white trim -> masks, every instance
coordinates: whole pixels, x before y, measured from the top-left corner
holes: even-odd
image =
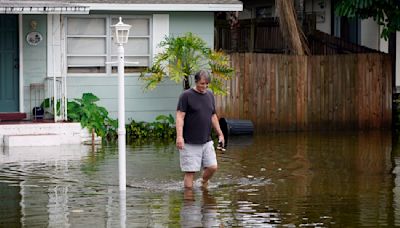
[[[55,76],[57,77],[61,77],[61,33],[60,14],[55,15],[49,14],[47,16],[47,77],[51,77]]]
[[[243,11],[243,4],[106,4],[98,3],[86,4],[86,3],[80,5],[85,6],[89,6],[90,10],[95,10],[118,11],[213,11],[211,12],[218,11]]]
[[[80,6],[58,7],[53,7],[49,6],[43,7],[34,7],[27,6],[23,7],[0,7],[0,14],[89,14],[89,8],[85,6]]]
[[[20,14],[18,15],[18,19],[19,29],[18,27],[19,33],[19,109],[22,114],[24,111],[24,85],[23,80],[24,76],[23,67],[23,43],[24,39],[23,32],[23,18],[22,14]]]
[[[153,14],[153,38],[152,47],[153,45],[152,52],[153,56],[152,58],[153,60],[155,56],[163,51],[163,49],[159,47],[158,46],[159,43],[164,40],[166,36],[169,36],[169,14]]]
[[[47,15],[47,77],[52,77],[54,74],[54,61],[53,39],[52,35],[53,33],[53,15],[49,15],[51,14]]]
[[[67,106],[68,92],[66,68],[66,64],[65,53],[66,52],[65,47],[65,30],[64,17],[60,15],[59,19],[60,31],[60,71],[62,79],[62,86],[64,86],[64,116],[63,120],[68,120]]]

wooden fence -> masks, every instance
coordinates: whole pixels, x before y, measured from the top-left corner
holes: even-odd
[[[218,116],[230,119],[249,119],[254,123],[256,132],[285,131],[330,130],[346,130],[390,128],[392,119],[392,80],[390,56],[382,54],[363,54],[316,56],[295,56],[275,54],[249,53],[230,53],[231,62],[237,74],[227,83],[229,95],[225,96],[216,96]]]
[[[267,18],[263,19],[245,19],[239,21],[240,27],[233,29],[230,26],[227,20],[215,20],[214,48],[217,50],[223,50],[226,52],[247,52],[270,53],[290,53],[287,43],[280,30],[278,18]],[[311,15],[307,15],[304,20],[303,31],[305,31],[306,37],[310,50],[313,55],[342,54],[343,53],[376,53],[376,50],[355,44],[352,43],[315,29],[315,16]]]

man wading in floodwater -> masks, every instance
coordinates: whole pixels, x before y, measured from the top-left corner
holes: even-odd
[[[211,137],[211,128],[213,127],[218,135],[219,142],[224,143],[224,137],[219,125],[218,118],[215,111],[215,102],[213,93],[207,89],[210,81],[210,75],[205,71],[202,70],[195,74],[195,87],[185,91],[180,95],[177,107],[176,120],[176,130],[177,136],[176,141],[176,145],[180,152],[180,162],[181,170],[185,172],[184,179],[184,188],[191,189],[193,185],[194,174],[204,168],[201,182],[203,188],[207,188],[209,179],[211,178],[217,169],[217,161],[214,146]]]

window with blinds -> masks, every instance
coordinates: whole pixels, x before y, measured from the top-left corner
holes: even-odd
[[[117,64],[105,64],[108,62],[113,62],[117,60],[117,45],[113,42],[111,25],[118,23],[118,16],[73,16],[67,17],[66,30],[66,45],[67,73],[71,75],[76,74],[104,74],[109,75],[117,72]],[[144,16],[132,17],[123,17],[123,22],[132,26],[130,30],[128,43],[124,45],[125,55],[125,72],[130,73],[139,72],[150,65],[151,49],[151,20],[150,16]]]

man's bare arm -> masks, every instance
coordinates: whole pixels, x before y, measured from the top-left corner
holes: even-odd
[[[182,112],[178,110],[176,113],[176,145],[178,149],[183,149],[184,145],[183,132],[184,120],[185,116],[185,112]]]
[[[213,114],[212,117],[212,125],[216,132],[217,133],[219,142],[222,142],[222,145],[226,144],[225,143],[224,136],[222,131],[220,127],[218,118],[216,114]]]

